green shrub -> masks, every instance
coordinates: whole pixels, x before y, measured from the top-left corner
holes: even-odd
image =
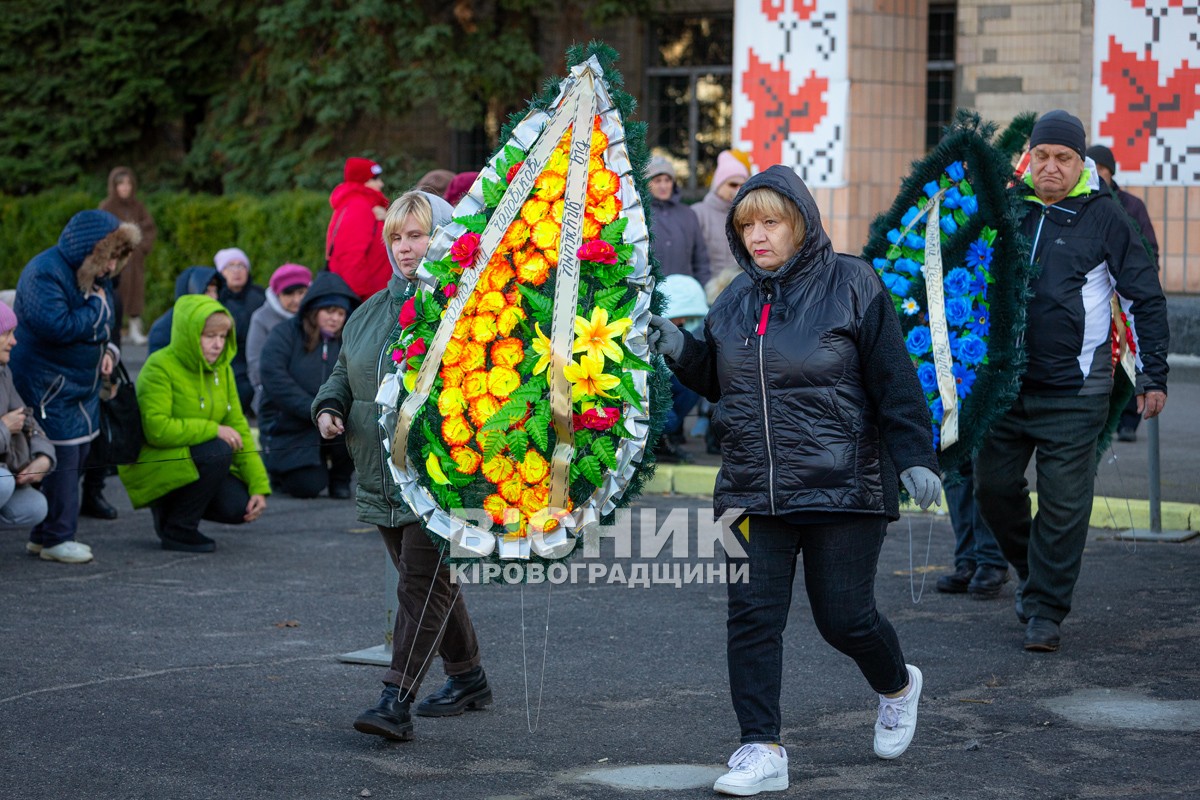
[[[146,319],[151,322],[174,302],[174,279],[185,267],[212,264],[213,255],[223,247],[238,246],[251,258],[253,280],[264,287],[272,271],[285,262],[304,264],[315,272],[323,266],[325,233],[331,212],[325,193],[298,190],[265,196],[153,193],[140,197],[156,220],[158,240],[146,263]],[[97,206],[101,197],[78,190],[57,190],[24,197],[0,196],[0,236],[6,245],[0,253],[0,289],[14,287],[23,267],[34,256],[57,243],[60,232],[73,213]]]

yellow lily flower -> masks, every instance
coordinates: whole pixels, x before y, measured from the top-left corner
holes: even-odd
[[[621,379],[603,372],[604,360],[587,355],[583,355],[579,362],[573,362],[564,367],[564,375],[572,385],[572,398],[573,402],[579,401],[587,397],[610,397],[607,391],[619,385]]]
[[[449,479],[445,474],[442,468],[439,460],[436,454],[431,452],[428,456],[426,462],[427,473],[434,482],[440,485],[446,485],[450,483]]]
[[[624,358],[620,347],[613,339],[622,335],[632,326],[632,320],[627,317],[608,323],[608,313],[604,308],[593,308],[590,320],[576,316],[574,325],[576,337],[573,348],[573,353],[583,352],[602,363],[605,357],[617,364]]]
[[[534,374],[542,374],[547,368],[551,359],[551,344],[548,338],[540,329],[540,323],[535,323],[536,338],[532,341],[532,346],[539,359],[535,364],[533,370]]]

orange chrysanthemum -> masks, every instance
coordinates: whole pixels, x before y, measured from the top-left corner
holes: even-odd
[[[481,427],[494,416],[501,406],[502,401],[489,394],[485,394],[469,402],[469,416],[471,420],[477,427]]]
[[[593,154],[589,160],[589,164],[588,169],[589,175],[594,174],[606,168],[606,166],[602,158]]]
[[[462,390],[464,396],[469,402],[487,394],[487,371],[480,369],[466,375],[463,381]],[[461,444],[464,442],[457,442]]]
[[[443,388],[460,388],[466,371],[460,366],[442,366],[441,375],[443,382]]]
[[[559,258],[557,248],[549,248],[541,251],[547,262],[552,268],[557,266]]]
[[[618,199],[614,196],[608,196],[594,204],[587,207],[587,213],[593,217],[600,225],[608,225],[616,219],[621,209],[621,205]]]
[[[591,216],[585,216],[583,227],[583,238],[585,241],[599,238],[601,231],[601,226],[597,220]]]
[[[499,367],[514,368],[524,359],[525,353],[524,346],[518,338],[504,338],[492,344],[490,352],[492,363]]]
[[[457,365],[462,369],[465,374],[485,367],[487,351],[483,344],[475,341],[469,341],[463,347],[463,354]]]
[[[602,168],[589,175],[588,188],[588,197],[596,200],[615,195],[619,188],[619,179],[616,173],[606,168]]]
[[[561,199],[552,204],[548,217],[561,224],[565,207],[565,201]]]
[[[466,445],[453,447],[450,452],[451,457],[454,461],[459,472],[465,475],[472,475],[478,470],[482,462],[482,456],[473,449]]]
[[[562,197],[565,189],[565,175],[550,171],[545,171],[536,179],[534,190],[540,200],[552,202]]]
[[[548,202],[535,198],[525,202],[521,209],[520,214],[522,220],[531,227],[535,226],[537,222],[541,220],[546,216],[550,209],[550,205]]]
[[[477,290],[482,290],[486,292],[503,292],[510,282],[515,278],[516,274],[515,268],[507,262],[501,267],[494,269],[489,269],[482,278]]]
[[[495,316],[488,313],[479,313],[474,319],[472,323],[471,336],[474,341],[485,345],[495,339],[498,333]]]
[[[551,155],[547,162],[545,169],[554,172],[565,175],[569,162],[569,155],[565,145],[560,145]],[[564,143],[570,141],[565,138]]]
[[[456,387],[443,388],[438,400],[438,411],[444,417],[448,417],[462,414],[467,407],[467,402],[460,388]]]
[[[518,468],[523,480],[530,484],[541,484],[549,474],[549,465],[545,458],[532,448],[527,451],[524,459]]]
[[[503,456],[497,456],[491,460],[484,462],[482,468],[484,476],[493,483],[498,485],[513,475],[515,471],[515,466],[510,458]]]
[[[505,297],[500,291],[488,291],[480,298],[478,306],[478,312],[494,315],[498,314],[507,304]]]
[[[519,305],[509,305],[500,314],[497,319],[497,328],[501,335],[507,336],[522,321],[527,319],[527,315]]]
[[[542,486],[532,486],[523,493],[520,504],[520,509],[526,516],[531,518],[540,511],[544,511],[547,506],[549,498],[549,491],[548,487]],[[547,530],[554,529],[548,527]]]
[[[496,366],[489,371],[488,384],[489,392],[496,397],[506,398],[521,384],[521,377],[517,371],[508,367]]]
[[[466,445],[471,439],[474,432],[464,417],[460,415],[443,418],[442,427],[442,436],[444,441],[451,446]]]
[[[550,266],[546,257],[539,252],[526,250],[523,262],[518,267],[518,279],[522,282],[536,287],[542,285],[548,278]]]
[[[528,238],[529,234],[529,226],[523,219],[519,218],[512,222],[502,238],[501,247],[496,251],[500,254],[502,250],[513,251],[519,250],[524,245]],[[496,259],[495,254],[487,266],[492,267],[493,263]]]
[[[561,227],[559,223],[550,219],[543,218],[533,225],[530,240],[539,248],[544,250],[555,246],[561,234]]]
[[[595,127],[592,132],[590,146],[590,156],[601,156],[607,148],[609,141],[607,135],[602,131]]]
[[[515,472],[511,477],[499,484],[499,494],[509,503],[515,507],[519,504],[526,486],[519,476]]]
[[[478,300],[478,294],[473,292],[464,305],[459,319],[455,326],[464,325],[463,320],[468,318],[474,314]]]
[[[442,360],[443,365],[455,365],[461,360],[464,348],[464,342],[453,336],[447,343]],[[455,331],[458,332],[458,326],[456,325]]]
[[[498,525],[503,525],[506,520],[506,512],[511,506],[503,497],[498,494],[492,494],[485,498],[483,502],[483,507],[493,522]]]

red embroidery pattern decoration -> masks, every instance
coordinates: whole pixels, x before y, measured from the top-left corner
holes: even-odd
[[[811,133],[829,112],[825,98],[829,85],[828,77],[818,77],[814,69],[794,93],[790,87],[790,73],[783,67],[775,68],[759,59],[753,49],[749,53],[749,66],[742,77],[744,92],[754,105],[754,117],[741,127],[738,135],[744,140],[753,143],[751,154],[753,163],[760,169],[782,162],[783,143],[791,133]]]

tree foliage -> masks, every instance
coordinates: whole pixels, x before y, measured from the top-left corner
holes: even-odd
[[[0,28],[0,192],[23,193],[103,175],[115,161],[131,160],[159,185],[196,189],[261,192],[300,187],[325,189],[337,179],[346,151],[375,156],[395,175],[424,168],[394,146],[388,135],[415,109],[434,108],[433,125],[470,129],[483,125],[494,139],[505,116],[522,106],[548,75],[559,70],[564,44],[590,37],[596,25],[649,10],[650,0],[566,0],[553,4],[529,0],[260,0],[232,4],[217,0],[128,0],[117,5],[87,0],[4,1]]]

